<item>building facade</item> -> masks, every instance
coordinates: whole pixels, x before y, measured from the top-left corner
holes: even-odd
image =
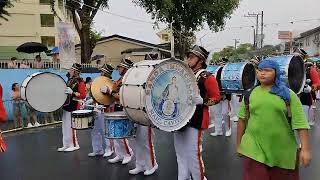
[[[23,58],[28,58],[28,56],[19,54],[15,51],[16,47],[26,42],[38,42],[46,45],[49,49],[58,45],[58,41],[57,24],[59,22],[59,18],[53,14],[50,4],[50,0],[18,0],[12,2],[14,6],[8,9],[10,16],[7,21],[0,19],[0,59],[9,58],[12,56],[23,56]],[[63,20],[67,22],[72,22],[71,13],[65,10],[64,11],[63,0],[55,0],[55,9],[58,16]],[[76,38],[76,43],[79,43],[79,37]]]
[[[309,56],[320,56],[320,26],[302,33],[300,35],[298,38],[295,38],[295,42],[309,54]]]

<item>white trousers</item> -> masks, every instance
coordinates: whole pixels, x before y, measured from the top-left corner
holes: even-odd
[[[71,126],[71,112],[70,112],[63,110],[62,119],[62,125],[63,143],[63,147],[67,147],[67,148],[71,147],[75,147],[79,145],[78,144],[76,133],[76,130],[72,129]]]
[[[215,132],[220,133],[222,133],[222,123],[223,119],[229,115],[230,114],[229,101],[227,100],[222,100],[224,101],[219,101],[221,102],[217,104],[210,107],[211,108],[210,112],[210,116],[213,117],[215,126]]]
[[[240,104],[239,99],[241,98],[236,95],[237,94],[232,94],[231,103],[231,113],[230,117],[233,118],[239,119],[238,118],[237,116],[240,108]]]
[[[303,105],[304,112],[307,120],[309,121],[307,122],[314,122],[315,120],[315,111],[316,109],[311,106]]]
[[[92,148],[94,153],[100,153],[106,151],[113,151],[114,149],[113,145],[113,141],[106,138],[105,137],[105,127],[104,114],[102,113],[96,113],[94,116],[94,126],[91,132]]]
[[[191,176],[193,180],[203,180],[205,179],[204,174],[204,165],[202,159],[201,151],[202,137],[202,130],[199,130],[192,127],[187,127],[184,131],[180,132],[179,131],[174,133],[174,144],[177,158],[178,168],[178,180],[189,180]]]
[[[113,140],[115,149],[115,154],[119,156],[121,160],[122,159],[125,157],[127,157],[133,155],[132,152],[132,150],[129,145],[129,141],[128,140],[124,138],[125,139],[115,139]]]
[[[138,125],[137,123],[137,127],[136,138],[132,141],[134,146],[134,151],[136,159],[136,167],[144,170],[148,170],[153,168],[157,163],[156,161],[155,154],[152,137],[153,135],[152,128],[146,126]]]

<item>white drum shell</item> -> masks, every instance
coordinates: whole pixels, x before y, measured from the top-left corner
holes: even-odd
[[[72,116],[71,124],[71,128],[79,130],[83,129],[87,129],[90,128],[93,120],[92,111],[90,110],[80,110],[72,112],[72,115],[74,115],[78,113],[81,114],[83,114],[82,117],[78,117]]]

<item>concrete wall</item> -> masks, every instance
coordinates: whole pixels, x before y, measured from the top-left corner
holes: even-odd
[[[61,76],[66,80],[67,80],[66,74],[67,72],[66,71],[62,71],[50,69],[0,69],[0,82],[3,88],[3,101],[5,101],[5,107],[7,111],[9,114],[9,118],[11,121],[12,117],[12,112],[11,95],[10,97],[11,91],[11,87],[13,83],[18,83],[21,85],[25,78],[30,75],[36,72],[52,72]],[[86,77],[90,77],[93,79],[101,74],[97,73],[82,73],[81,76],[84,80]],[[114,78],[112,79],[117,79],[120,77],[119,76],[118,72],[114,72],[112,77]]]
[[[317,34],[313,34],[307,37],[305,37],[299,40],[299,41],[303,43],[303,44],[302,48],[311,56],[319,56],[320,54],[320,47],[317,47],[315,43],[312,41],[315,39],[315,35]],[[308,37],[309,41],[309,45],[307,47],[306,41]],[[320,34],[320,33],[316,33],[319,34]]]

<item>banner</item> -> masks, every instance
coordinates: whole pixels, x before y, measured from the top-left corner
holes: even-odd
[[[65,69],[69,69],[75,61],[76,60],[75,55],[75,33],[73,27],[73,26],[71,23],[59,22],[57,27],[58,29],[58,34],[59,50],[60,64],[60,68]]]

